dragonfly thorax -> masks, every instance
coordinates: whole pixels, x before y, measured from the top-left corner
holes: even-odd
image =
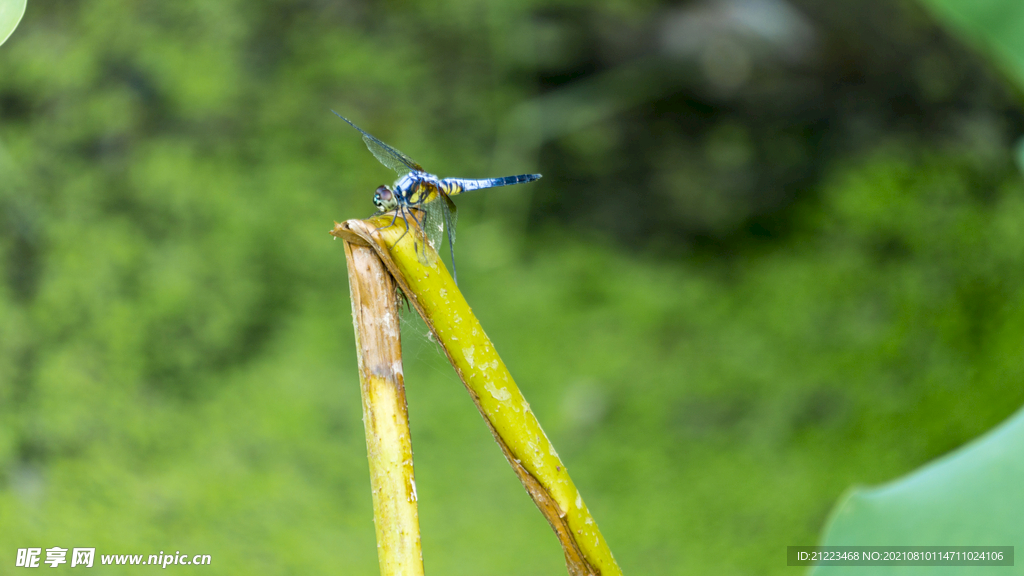
[[[422,178],[422,174],[408,173],[409,174],[402,175],[394,184],[395,191],[399,196],[406,197],[416,188]]]

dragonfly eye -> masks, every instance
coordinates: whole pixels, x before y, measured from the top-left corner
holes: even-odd
[[[382,185],[377,188],[373,198],[374,205],[379,209],[384,210],[390,210],[395,203],[394,193],[386,186]]]

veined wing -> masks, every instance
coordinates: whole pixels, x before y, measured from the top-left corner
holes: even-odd
[[[425,211],[424,229],[432,245],[436,250],[440,250],[443,237],[446,231],[450,245],[454,243],[456,231],[457,208],[446,196],[435,201],[424,204],[420,207]]]
[[[373,155],[384,165],[402,175],[414,171],[424,171],[422,167],[416,162],[403,153],[388,145],[366,132],[344,117],[332,110],[336,115],[361,133],[364,142]]]
[[[453,278],[457,282],[457,270],[455,265],[454,246],[456,234],[457,208],[448,195],[439,191],[440,198],[420,206],[424,211],[423,227],[433,248],[439,252],[444,234],[446,231],[449,245],[452,264]]]

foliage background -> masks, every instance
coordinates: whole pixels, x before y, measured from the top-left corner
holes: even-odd
[[[95,546],[100,554],[204,553],[214,556],[210,574],[375,573],[377,568],[343,256],[326,233],[334,220],[368,215],[372,188],[393,178],[329,110],[335,108],[439,174],[478,177],[540,171],[543,181],[461,198],[459,258],[463,289],[567,464],[626,573],[781,573],[784,546],[814,543],[833,503],[851,484],[883,482],[947,452],[1003,420],[1023,402],[1024,198],[1011,150],[1023,127],[1018,94],[976,52],[944,32],[918,4],[877,0],[689,3],[604,1],[184,2],[38,0],[0,53],[0,565],[11,567],[16,547]],[[506,465],[460,385],[416,320],[409,318],[405,343],[426,569],[445,574],[564,573],[558,544]]]

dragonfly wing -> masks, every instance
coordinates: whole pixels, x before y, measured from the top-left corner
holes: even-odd
[[[441,192],[443,202],[441,203],[445,212],[446,220],[446,225],[449,243],[453,250],[456,234],[456,222],[458,214],[458,209],[456,205],[447,194]],[[452,251],[452,257],[454,260],[454,254]]]
[[[423,225],[424,231],[432,247],[436,251],[441,250],[444,230],[446,221],[445,210],[441,202],[432,202],[421,206],[424,211]]]
[[[406,155],[376,138],[363,130],[346,118],[332,110],[336,115],[361,133],[364,142],[373,155],[384,165],[402,175],[414,171],[424,171],[420,165]]]
[[[428,203],[423,206],[425,213],[423,225],[426,230],[432,247],[436,250],[440,249],[444,233],[447,231],[452,267],[453,278],[457,284],[457,271],[455,263],[454,247],[457,216],[457,207],[447,195],[442,193],[440,200]]]
[[[364,133],[363,140],[367,147],[371,152],[382,164],[395,171],[400,175],[421,169],[412,166],[419,166],[414,164],[411,166],[402,159],[394,154],[399,152],[373,137]]]

